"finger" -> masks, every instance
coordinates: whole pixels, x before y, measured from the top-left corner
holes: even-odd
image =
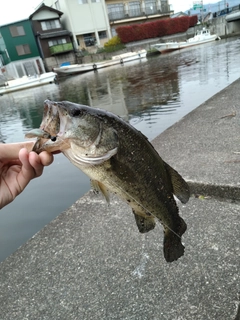
[[[19,159],[22,164],[22,168],[18,175],[18,182],[21,189],[22,190],[26,187],[30,180],[36,177],[37,175],[37,174],[34,167],[30,164],[29,158],[30,156],[27,150],[28,149],[21,149],[19,152]]]
[[[30,152],[32,149],[35,142],[33,141],[29,141],[27,142],[23,142],[7,144],[0,144],[0,159],[1,161],[6,160],[13,160],[18,159],[19,153],[19,151],[23,148],[27,149]]]
[[[33,178],[38,177],[42,174],[44,166],[42,163],[40,156],[34,152],[30,152],[29,155],[29,162],[31,166],[34,170],[35,174],[35,177]],[[47,156],[46,158],[48,158]]]
[[[39,156],[40,159],[43,166],[49,166],[53,161],[54,160],[53,155],[45,151],[44,151],[40,153]]]

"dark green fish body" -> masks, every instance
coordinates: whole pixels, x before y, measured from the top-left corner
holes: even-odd
[[[187,184],[181,176],[162,159],[145,136],[120,118],[108,112],[68,102],[56,102],[46,101],[45,105],[50,111],[54,109],[55,117],[59,117],[57,129],[50,132],[44,118],[40,129],[45,133],[43,139],[39,138],[35,151],[39,152],[43,150],[51,152],[60,150],[75,165],[90,177],[94,186],[108,198],[108,192],[113,192],[123,199],[129,204],[133,211],[139,231],[143,233],[154,229],[156,219],[160,221],[164,228],[164,254],[166,261],[170,262],[176,260],[184,254],[184,247],[181,242],[181,237],[186,229],[186,224],[179,215],[177,206],[173,196],[174,193],[184,204],[189,200],[189,189]],[[46,139],[47,133],[57,139]]]

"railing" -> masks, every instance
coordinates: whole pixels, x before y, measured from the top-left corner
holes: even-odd
[[[214,18],[224,15],[237,11],[239,11],[240,9],[240,5],[239,5],[237,6],[236,6],[228,8],[228,7],[224,9],[213,13],[213,16]]]
[[[170,13],[170,6],[166,5],[163,5],[160,7],[156,5],[154,6],[147,6],[144,8],[125,9],[124,9],[117,11],[110,12],[108,15],[109,19],[111,22],[116,20],[131,19],[135,17],[147,17],[153,15],[159,15],[163,14]]]
[[[73,50],[73,47],[72,43],[64,43],[66,44],[62,44],[51,46],[50,49],[50,53],[52,54],[56,54],[64,52]]]

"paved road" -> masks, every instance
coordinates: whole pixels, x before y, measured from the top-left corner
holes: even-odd
[[[182,174],[190,183],[193,195],[188,203],[180,208],[181,214],[188,225],[188,231],[184,234],[185,255],[176,262],[168,264],[164,260],[162,250],[163,231],[160,225],[146,235],[138,233],[133,216],[128,206],[113,196],[109,208],[101,196],[97,196],[90,192],[43,229],[16,252],[0,264],[0,320],[29,319],[69,320],[76,319],[123,319],[214,320],[239,319],[238,309],[240,296],[239,279],[240,268],[239,249],[240,186],[239,182],[240,162],[240,123],[239,103],[240,79],[189,114],[154,140],[153,144],[164,159]]]

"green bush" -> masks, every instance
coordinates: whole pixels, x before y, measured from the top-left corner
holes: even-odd
[[[103,48],[99,48],[97,52],[98,53],[105,53],[103,52],[109,53],[124,49],[125,47],[125,45],[121,43],[121,41],[119,37],[117,36],[112,37],[109,41],[105,43]]]
[[[123,44],[117,44],[119,45],[105,47],[103,48],[99,48],[97,51],[97,53],[105,53],[103,52],[109,53],[125,49],[125,45]]]
[[[114,36],[114,37],[109,40],[109,41],[104,44],[104,48],[106,48],[119,45],[121,44],[121,41],[119,37],[118,36]]]

